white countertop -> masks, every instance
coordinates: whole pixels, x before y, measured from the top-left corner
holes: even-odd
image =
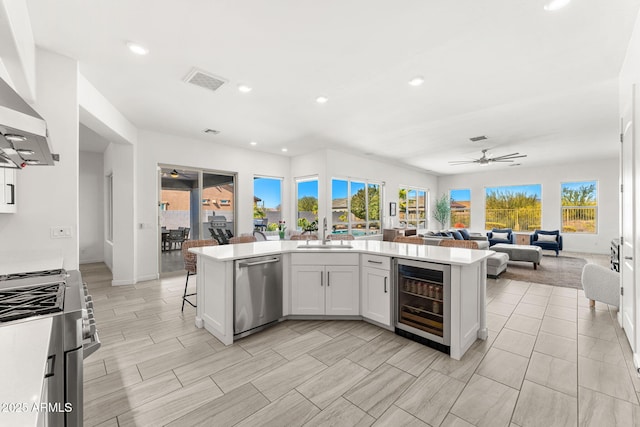
[[[52,317],[45,317],[32,320],[7,324],[0,326],[0,377],[0,426],[36,426],[39,414],[33,407],[39,407],[48,353],[49,342],[52,324]]]
[[[352,241],[335,241],[330,243],[336,249],[300,249],[299,246],[307,246],[306,241],[264,241],[253,243],[232,244],[226,245],[192,248],[188,251],[219,261],[225,261],[285,253],[337,253],[350,252],[371,254],[433,262],[454,265],[469,265],[482,261],[495,252],[488,250],[481,250],[461,248],[452,248],[435,246],[388,242],[373,240],[356,240]],[[310,246],[319,245],[321,241],[309,241]],[[349,245],[353,248],[342,248],[343,245]]]

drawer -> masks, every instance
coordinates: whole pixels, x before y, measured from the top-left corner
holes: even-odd
[[[390,257],[376,255],[362,254],[362,267],[370,267],[382,269],[386,270],[390,270],[390,263],[391,261]]]
[[[294,265],[346,265],[359,266],[359,255],[356,253],[346,253],[342,252],[338,253],[327,253],[325,252],[321,253],[316,252],[312,253],[291,253],[291,264]]]

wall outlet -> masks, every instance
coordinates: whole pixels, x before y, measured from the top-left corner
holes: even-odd
[[[52,239],[59,238],[71,238],[72,236],[72,227],[70,226],[57,226],[55,227],[51,227],[51,237]]]

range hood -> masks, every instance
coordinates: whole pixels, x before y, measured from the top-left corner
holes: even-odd
[[[28,165],[52,165],[59,160],[59,156],[51,153],[46,124],[43,118],[20,97],[4,80],[0,78],[0,168],[11,168],[20,169]]]

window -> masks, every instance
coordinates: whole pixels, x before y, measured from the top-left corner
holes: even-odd
[[[333,228],[332,233],[336,234],[349,233],[355,236],[374,234],[380,233],[381,226],[380,217],[381,209],[380,184],[368,182],[350,180],[332,179],[332,220]]]
[[[562,218],[562,232],[569,233],[597,233],[597,181],[585,181],[579,182],[561,183],[561,190]]]
[[[278,229],[278,222],[282,219],[281,206],[282,178],[254,177],[254,195],[253,208],[254,228],[263,231],[274,231]]]
[[[450,207],[451,211],[450,224],[455,228],[470,228],[471,191],[467,189],[450,190]]]
[[[106,199],[107,218],[106,237],[108,242],[113,242],[113,187],[113,174],[109,174],[106,178]]]
[[[530,231],[541,228],[541,184],[531,185],[507,186],[486,188],[485,211],[485,229],[490,230],[494,228],[510,228],[516,231]]]
[[[300,178],[296,180],[297,186],[297,210],[296,214],[297,226],[297,230],[301,231],[308,230],[317,230],[318,198],[318,177],[313,177],[311,178]]]
[[[399,191],[399,221],[401,226],[413,227],[414,228],[427,228],[426,211],[428,192],[427,190],[410,187],[401,187]]]

